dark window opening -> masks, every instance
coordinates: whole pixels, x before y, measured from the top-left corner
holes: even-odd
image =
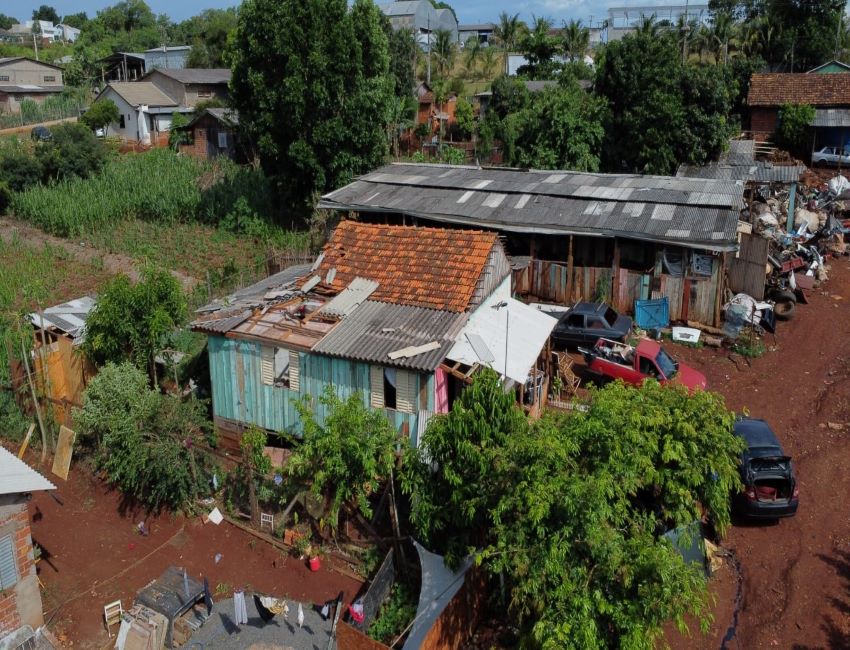
[[[397,409],[397,392],[395,384],[396,377],[394,369],[388,369],[384,368],[384,380],[383,384],[384,392],[384,406],[388,409]]]
[[[639,363],[639,369],[641,373],[648,376],[657,378],[659,374],[657,368],[650,358],[645,357],[641,357]]]
[[[44,76],[44,82],[54,82],[56,81],[56,77],[52,75],[47,75],[49,76]]]
[[[643,273],[651,273],[655,266],[657,254],[655,245],[649,243],[645,243],[627,240],[620,240],[618,243],[620,251],[620,267],[628,270],[639,271]]]
[[[125,117],[122,113],[120,116],[119,123],[120,128],[123,129],[125,128]]]
[[[567,324],[571,327],[577,327],[579,328],[584,326],[584,316],[580,314],[571,314],[567,320]]]
[[[588,267],[611,268],[614,255],[614,239],[607,239],[583,237],[576,237],[574,241],[574,267]]]

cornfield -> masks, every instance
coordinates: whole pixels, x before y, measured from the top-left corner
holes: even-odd
[[[142,154],[128,154],[109,163],[100,174],[83,180],[77,179],[59,182],[51,186],[37,186],[15,195],[11,203],[12,211],[18,216],[53,234],[64,237],[72,237],[114,225],[123,219],[132,218],[163,223],[193,220],[201,199],[201,191],[197,182],[205,166],[189,157],[178,156],[167,150],[153,150]]]

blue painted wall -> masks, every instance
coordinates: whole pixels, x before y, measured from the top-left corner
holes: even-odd
[[[369,364],[300,352],[300,390],[263,385],[261,373],[261,343],[210,335],[208,345],[214,416],[257,426],[273,431],[300,434],[300,421],[293,402],[306,395],[311,395],[320,422],[327,416],[326,408],[317,401],[327,385],[332,385],[342,399],[359,392],[365,405],[369,406]],[[417,392],[414,413],[410,414],[388,409],[383,410],[396,430],[401,431],[407,422],[412,444],[416,444],[418,410],[434,411],[434,375],[417,373]],[[419,404],[423,389],[423,382],[427,404]]]

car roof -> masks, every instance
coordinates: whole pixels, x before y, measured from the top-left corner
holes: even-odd
[[[570,313],[591,314],[604,313],[607,309],[607,303],[578,302],[569,309]]]
[[[739,418],[734,425],[734,432],[746,441],[750,449],[765,448],[775,448],[781,450],[781,446],[776,435],[765,420],[753,418]]]

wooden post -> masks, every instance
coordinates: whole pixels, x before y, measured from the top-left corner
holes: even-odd
[[[715,297],[712,327],[717,327],[720,323],[720,314],[723,295],[725,290],[727,274],[726,269],[727,257],[725,252],[720,254],[718,261],[719,267],[717,271],[717,277],[715,283]]]
[[[620,259],[620,251],[618,239],[614,237],[614,252],[612,266],[611,297],[611,303],[615,308],[624,311],[619,303],[619,281]]]
[[[28,382],[35,408],[37,420],[41,434],[42,440],[42,449],[41,460],[42,464],[46,460],[47,452],[47,434],[42,417],[39,403],[29,364],[28,357],[23,338],[20,337],[21,350]],[[19,329],[19,337],[21,333]]]
[[[574,252],[574,235],[569,235],[569,243],[567,263],[567,283],[566,302],[570,302],[573,294],[574,283],[573,276]]]

